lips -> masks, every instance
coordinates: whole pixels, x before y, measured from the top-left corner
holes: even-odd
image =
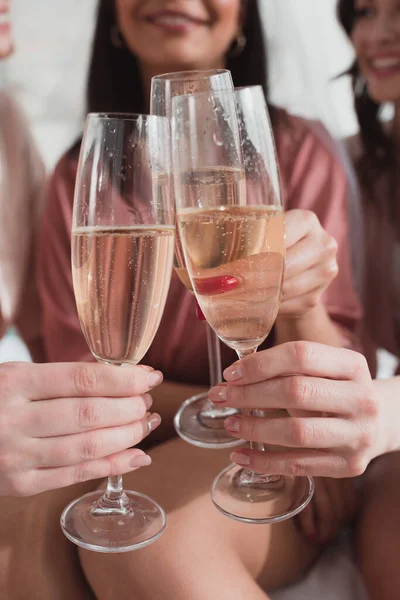
[[[165,10],[144,17],[146,21],[154,25],[168,29],[184,30],[198,26],[207,25],[208,21],[205,20],[190,14],[177,11]]]
[[[383,79],[398,76],[400,72],[400,55],[396,53],[391,55],[383,55],[373,58],[369,59],[369,70],[372,76],[378,79]]]

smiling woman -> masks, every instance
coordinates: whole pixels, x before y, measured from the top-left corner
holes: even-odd
[[[396,0],[387,0],[383,2],[367,0],[356,0],[356,21],[352,33],[352,39],[357,56],[357,62],[367,84],[369,94],[376,103],[394,101],[399,101],[400,95],[400,2]]]
[[[139,60],[144,81],[156,74],[174,71],[179,63],[180,70],[221,68],[225,66],[225,52],[240,29],[241,7],[241,0],[212,0],[212,2],[190,2],[155,0],[144,2],[137,0],[116,0],[118,26],[125,42],[131,51]]]
[[[222,518],[209,504],[209,486],[214,476],[228,458],[226,452],[198,451],[173,437],[172,418],[183,400],[204,391],[209,381],[206,335],[203,324],[196,320],[192,295],[173,277],[159,331],[145,358],[154,367],[161,368],[166,378],[154,395],[154,407],[161,412],[163,423],[155,434],[158,442],[166,442],[158,448],[160,468],[139,485],[141,489],[155,486],[153,495],[166,505],[171,521],[163,540],[154,545],[154,552],[142,551],[133,557],[128,553],[102,568],[100,556],[81,552],[81,558],[86,576],[98,600],[130,597],[134,593],[137,598],[191,599],[215,596],[221,598],[267,598],[265,590],[281,585],[299,576],[310,565],[319,549],[300,522],[291,522],[279,529],[276,539],[269,528],[248,528]],[[152,75],[191,69],[228,68],[236,86],[261,85],[267,95],[266,44],[257,1],[238,0],[100,0],[88,85],[88,111],[93,112],[147,112]],[[289,263],[280,318],[275,333],[275,341],[285,338],[296,339],[304,334],[315,340],[323,336],[336,345],[352,344],[352,334],[359,315],[359,306],[354,293],[349,262],[346,177],[329,137],[319,126],[289,115],[282,110],[270,108],[282,176],[285,204],[292,217],[288,221],[287,248]],[[50,183],[40,239],[39,280],[44,309],[43,328],[47,357],[53,361],[90,359],[77,317],[71,278],[71,217],[79,142],[60,161]],[[235,354],[225,345],[221,350],[223,367],[232,364]],[[339,512],[331,529],[334,533],[342,520]],[[208,560],[209,548],[216,548],[215,561]],[[340,268],[337,279],[328,287],[336,273],[336,253]],[[197,519],[191,518],[193,502],[197,507]],[[340,495],[340,484],[332,485]]]

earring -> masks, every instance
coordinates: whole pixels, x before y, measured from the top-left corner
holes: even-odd
[[[242,29],[240,29],[238,33],[235,41],[229,53],[230,58],[231,57],[236,57],[240,56],[244,49],[247,43],[247,39],[245,35],[244,34]]]
[[[120,49],[124,47],[124,40],[116,24],[111,27],[110,33],[110,37],[112,45],[117,48]]]

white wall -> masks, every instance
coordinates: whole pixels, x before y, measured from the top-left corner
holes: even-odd
[[[266,25],[269,45],[271,97],[272,101],[302,115],[320,118],[337,137],[353,134],[357,129],[350,91],[350,82],[348,77],[334,78],[348,69],[353,59],[353,54],[350,44],[336,19],[336,0],[261,0]]]
[[[60,156],[81,131],[84,109],[84,93],[90,46],[93,32],[95,11],[97,0],[13,0],[13,24],[16,52],[6,63],[6,80],[15,86],[18,96],[31,120],[34,133],[48,167],[52,168]]]

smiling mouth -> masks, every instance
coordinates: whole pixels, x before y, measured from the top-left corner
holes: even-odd
[[[375,75],[389,75],[396,72],[400,70],[400,57],[384,57],[382,58],[378,58],[370,61],[370,68]]]
[[[170,28],[185,29],[197,26],[204,26],[208,24],[208,22],[202,19],[197,18],[187,14],[173,11],[163,11],[156,14],[145,17],[145,20],[150,23],[162,27]]]

